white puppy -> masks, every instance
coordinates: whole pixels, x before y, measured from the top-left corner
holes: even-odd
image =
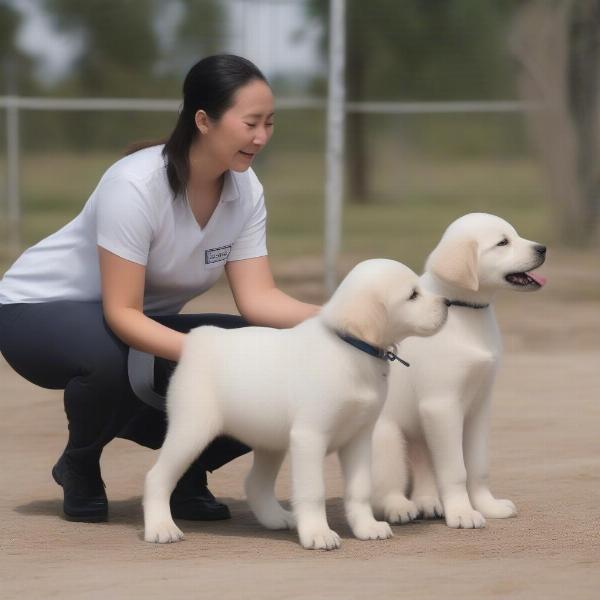
[[[420,280],[420,289],[443,295],[451,301],[447,325],[436,335],[428,339],[413,338],[401,343],[399,353],[413,365],[407,371],[391,373],[388,398],[374,431],[373,469],[374,483],[373,503],[376,515],[381,515],[390,523],[403,523],[416,518],[420,514],[426,517],[445,516],[447,525],[456,528],[479,528],[485,526],[485,518],[504,518],[516,515],[516,509],[512,501],[493,498],[488,485],[488,438],[491,391],[501,351],[501,340],[494,313],[493,302],[497,292],[503,289],[530,291],[539,289],[545,283],[544,278],[529,272],[544,262],[546,247],[521,238],[509,223],[493,215],[474,213],[462,217],[450,225],[427,261],[426,271]],[[412,492],[410,501],[406,496],[409,479],[409,463],[412,468]]]
[[[443,325],[447,316],[446,300],[426,292],[417,298],[414,291],[418,278],[410,269],[395,261],[381,259],[362,262],[351,271],[319,315],[287,330],[254,327],[232,330],[204,327],[193,330],[187,337],[181,359],[172,379],[167,395],[168,431],[157,462],[146,477],[144,500],[145,540],[151,542],[176,542],[184,537],[170,515],[169,497],[179,477],[213,438],[224,432],[254,448],[254,464],[245,484],[248,502],[257,519],[270,530],[297,527],[301,544],[306,548],[329,549],[340,547],[339,536],[329,528],[326,517],[323,460],[328,453],[338,451],[346,482],[345,509],[353,534],[360,539],[384,539],[393,535],[388,524],[374,519],[370,502],[371,482],[371,433],[386,396],[391,354],[387,349],[408,335],[431,335]],[[274,496],[274,481],[288,447],[291,455],[293,490],[293,514],[283,509]],[[352,336],[344,340],[338,334]],[[397,364],[395,369],[408,370]]]

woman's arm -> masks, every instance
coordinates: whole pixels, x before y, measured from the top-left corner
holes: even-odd
[[[248,321],[254,325],[268,326],[279,328],[286,328],[291,327],[317,314],[321,310],[319,306],[298,301],[279,290],[275,285],[267,256],[255,258],[233,261],[226,264],[226,272],[233,295],[240,314]]]
[[[152,320],[143,314],[143,301],[145,274],[145,266],[122,258],[99,246],[98,248],[101,276],[103,310],[106,321],[113,332],[127,345],[142,351],[175,361],[179,360],[183,344],[184,334],[175,331]]]

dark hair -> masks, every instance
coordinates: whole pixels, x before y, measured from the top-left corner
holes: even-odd
[[[234,96],[238,89],[256,79],[268,83],[261,71],[250,61],[240,56],[225,54],[220,54],[207,57],[196,63],[189,71],[183,83],[183,105],[175,127],[165,144],[163,154],[167,160],[167,175],[169,183],[175,195],[185,189],[189,176],[189,148],[198,133],[195,121],[195,115],[198,110],[204,110],[211,120],[216,121],[234,104]]]

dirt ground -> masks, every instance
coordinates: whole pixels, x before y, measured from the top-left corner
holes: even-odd
[[[230,506],[234,519],[216,523],[181,523],[187,538],[181,543],[162,546],[142,542],[141,494],[143,478],[155,454],[120,439],[108,445],[102,464],[110,502],[110,522],[103,524],[73,524],[61,519],[61,490],[51,479],[50,470],[65,442],[65,423],[60,392],[38,389],[15,375],[4,362],[0,362],[0,396],[3,412],[0,428],[0,547],[0,598],[205,598],[233,599],[360,598],[577,598],[600,598],[600,274],[596,257],[556,253],[542,272],[550,277],[547,289],[535,294],[505,294],[498,305],[498,314],[505,341],[505,358],[495,390],[495,409],[492,433],[492,487],[498,496],[511,498],[519,507],[519,516],[506,520],[490,520],[483,530],[451,530],[440,521],[423,521],[395,527],[393,540],[364,542],[353,539],[343,518],[341,477],[336,459],[327,462],[328,512],[331,525],[343,536],[342,549],[327,553],[302,550],[292,532],[267,532],[256,523],[243,499],[242,481],[251,460],[247,456],[237,460],[210,476],[210,488]],[[317,301],[321,295],[318,266],[299,263],[280,266],[277,271],[281,287],[298,297]],[[222,286],[192,306],[198,310],[232,310],[231,300]],[[289,474],[286,466],[277,485],[280,498],[289,499]]]

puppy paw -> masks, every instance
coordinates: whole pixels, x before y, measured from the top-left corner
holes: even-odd
[[[472,529],[485,527],[485,519],[482,514],[470,507],[461,507],[459,508],[454,507],[450,508],[446,508],[445,515],[447,526],[453,528]]]
[[[402,524],[410,522],[418,518],[419,510],[416,504],[401,494],[388,494],[380,503],[377,511],[378,515],[382,516],[384,520],[391,524]]]
[[[417,507],[420,516],[425,519],[432,519],[444,517],[444,510],[440,499],[436,496],[423,496],[419,497],[411,498]]]
[[[296,528],[296,520],[292,512],[283,509],[268,515],[261,515],[259,519],[258,515],[257,518],[262,525],[268,529],[273,530],[292,530]]]
[[[489,499],[483,502],[474,502],[475,508],[487,518],[507,518],[516,516],[517,510],[513,502],[507,499],[496,499]]]
[[[300,532],[300,544],[306,549],[334,550],[340,547],[341,541],[339,535],[334,531],[328,528],[321,528]]]
[[[154,524],[148,525],[145,528],[144,538],[146,542],[155,543],[171,543],[180,541],[184,538],[184,534],[171,519]]]
[[[364,540],[387,539],[393,537],[393,533],[388,523],[384,521],[380,521],[372,520],[357,524],[352,528],[354,536],[363,541]]]

